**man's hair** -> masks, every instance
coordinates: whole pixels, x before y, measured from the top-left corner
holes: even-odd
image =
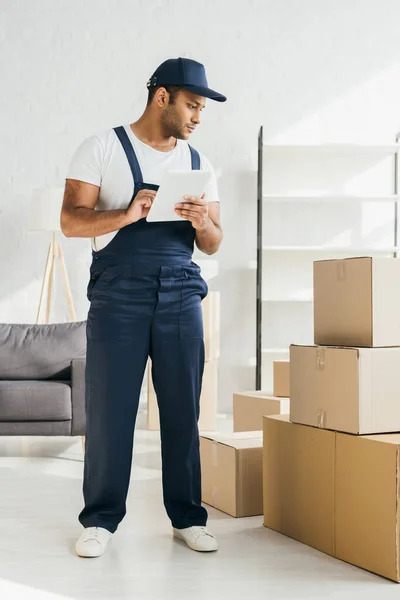
[[[166,89],[170,96],[170,104],[174,104],[177,96],[180,91],[184,89],[182,86],[170,85],[160,85],[153,87],[149,88],[148,93],[148,97],[147,106],[150,105],[158,89],[162,87]]]

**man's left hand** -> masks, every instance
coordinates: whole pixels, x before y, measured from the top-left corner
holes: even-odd
[[[197,230],[205,228],[207,226],[208,218],[208,202],[205,201],[205,193],[200,198],[185,196],[182,203],[175,204],[175,212],[183,218],[191,222],[193,227]]]

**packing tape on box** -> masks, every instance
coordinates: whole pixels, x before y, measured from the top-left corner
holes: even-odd
[[[326,412],[327,411],[319,409],[317,415],[317,426],[324,429],[325,428],[326,420]]]
[[[218,442],[215,440],[213,440],[212,445],[212,459],[211,457],[213,467],[218,467]]]
[[[344,281],[346,278],[346,264],[344,260],[338,261],[337,262],[337,277],[338,281]]]
[[[317,347],[316,352],[316,363],[317,369],[322,370],[325,368],[325,348],[319,347]]]

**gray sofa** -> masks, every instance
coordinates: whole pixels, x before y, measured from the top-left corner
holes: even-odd
[[[85,413],[84,406],[86,339],[86,321],[80,322],[40,325],[12,324],[0,324],[0,435],[80,436],[85,434]]]

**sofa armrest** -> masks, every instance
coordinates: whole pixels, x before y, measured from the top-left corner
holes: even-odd
[[[71,389],[72,405],[72,420],[71,435],[74,436],[85,435],[86,422],[85,411],[85,380],[86,358],[76,358],[71,361],[71,383],[72,391]]]

